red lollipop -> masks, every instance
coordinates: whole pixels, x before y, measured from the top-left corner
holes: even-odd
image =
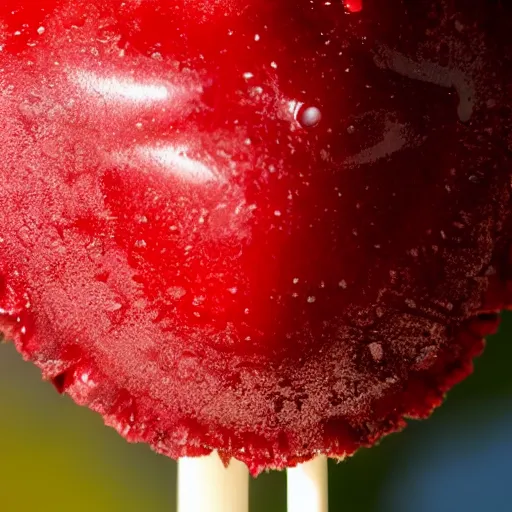
[[[453,1],[366,1],[363,11],[350,13],[340,3],[300,0],[235,2],[101,1],[42,0],[33,5],[21,0],[5,0],[0,8],[0,148],[0,284],[1,326],[25,357],[35,362],[58,389],[102,414],[127,440],[147,442],[157,451],[175,458],[205,454],[214,449],[245,462],[254,475],[267,468],[283,468],[320,454],[341,458],[405,426],[405,417],[426,417],[448,389],[471,371],[472,358],[482,350],[484,337],[497,327],[497,311],[509,305],[510,185],[512,14],[504,4],[476,1],[458,8]]]

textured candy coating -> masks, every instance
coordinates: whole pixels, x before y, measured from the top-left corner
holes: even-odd
[[[508,305],[510,223],[512,14],[501,2],[366,0],[363,8],[314,0],[248,1],[39,1],[5,0],[0,7],[0,293],[1,326],[25,357],[35,362],[59,390],[97,411],[128,440],[148,442],[157,451],[176,457],[207,453],[213,448],[246,462],[254,474],[266,468],[283,468],[321,452],[339,458],[404,426],[404,417],[424,417],[441,402],[444,391],[471,371],[471,360],[483,347],[482,337],[496,329],[496,312]]]

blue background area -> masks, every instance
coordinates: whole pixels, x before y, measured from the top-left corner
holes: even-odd
[[[452,512],[458,510],[468,512],[491,511],[496,512],[512,510],[512,400],[504,400],[491,403],[475,403],[473,410],[462,412],[448,421],[437,424],[422,436],[421,443],[411,446],[404,455],[403,465],[398,465],[391,470],[384,489],[382,500],[382,510],[398,512],[406,512],[412,510],[416,512]],[[491,417],[488,421],[485,417],[474,419],[473,411],[484,411],[491,410]]]

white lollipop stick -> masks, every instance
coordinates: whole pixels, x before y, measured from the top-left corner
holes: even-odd
[[[324,456],[319,456],[308,462],[287,470],[287,480],[288,512],[328,512],[328,481],[327,458]]]
[[[178,512],[249,512],[249,476],[247,467],[242,463],[233,459],[226,469],[215,451],[210,456],[180,459],[178,465]]]

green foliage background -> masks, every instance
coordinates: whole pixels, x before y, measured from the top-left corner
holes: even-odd
[[[63,512],[71,510],[75,512],[175,512],[175,492],[176,466],[174,462],[153,453],[145,446],[128,444],[111,429],[104,427],[100,417],[86,409],[75,406],[69,398],[59,396],[50,384],[41,382],[39,372],[31,365],[22,361],[11,345],[0,346],[0,512]],[[445,404],[428,421],[412,423],[402,434],[390,436],[377,447],[361,451],[348,461],[330,467],[330,491],[331,511],[372,512],[403,512],[390,509],[382,498],[390,479],[410,463],[411,453],[426,440],[450,435],[465,436],[503,414],[504,405],[512,396],[512,380],[510,366],[512,359],[512,314],[505,314],[500,333],[490,339],[485,353],[476,363],[475,373],[450,393]],[[266,474],[251,482],[251,512],[285,512],[285,475],[281,473]]]

